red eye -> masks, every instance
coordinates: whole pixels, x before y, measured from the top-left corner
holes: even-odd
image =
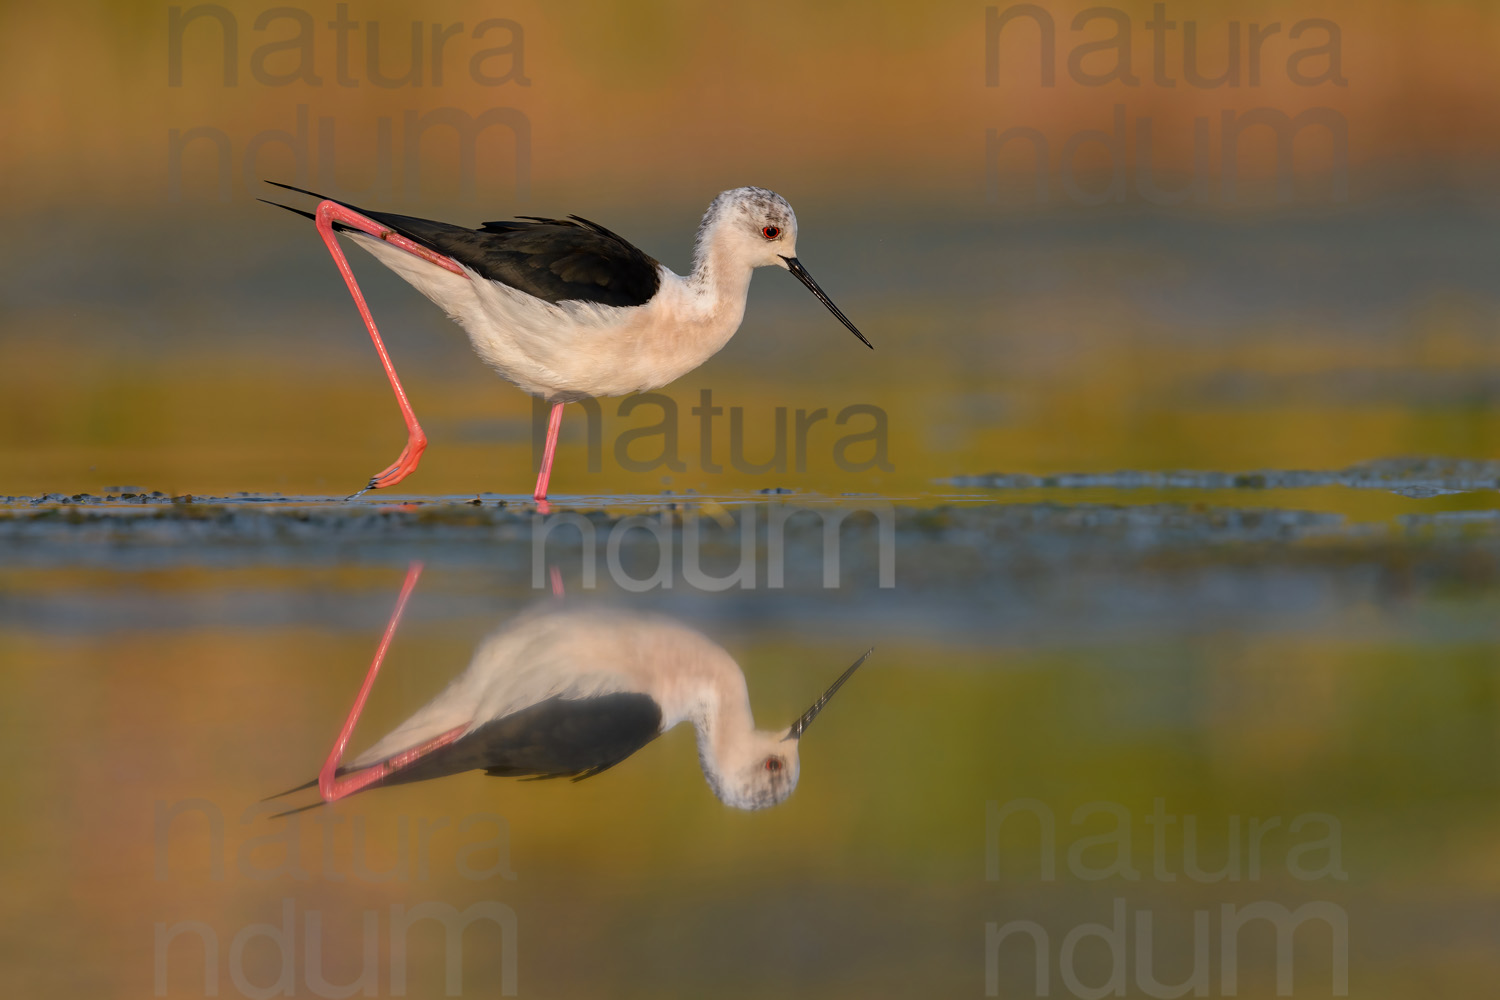
[[[773,773],[779,772],[782,768],[783,764],[779,758],[772,757],[765,760],[764,767],[766,771]],[[774,227],[767,228],[774,231]]]
[[[774,226],[767,226],[762,229],[763,236],[768,240],[773,240],[778,238],[780,234],[779,228]]]

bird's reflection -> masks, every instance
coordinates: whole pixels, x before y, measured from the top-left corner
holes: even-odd
[[[317,786],[325,803],[374,787],[431,779],[471,770],[504,777],[584,779],[609,769],[684,720],[695,726],[702,770],[718,799],[738,809],[760,809],[786,800],[798,784],[800,738],[834,694],[870,654],[859,657],[791,726],[770,731],[755,728],[744,674],[730,655],[714,641],[670,618],[573,607],[560,600],[523,614],[483,640],[468,666],[441,693],[347,765],[340,762],[422,567],[411,569],[362,688],[319,777],[293,791]]]

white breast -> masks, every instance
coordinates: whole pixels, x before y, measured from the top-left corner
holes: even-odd
[[[590,396],[612,396],[658,388],[695,369],[724,346],[737,329],[744,314],[745,295],[713,295],[662,266],[659,292],[645,306],[619,307],[576,301],[553,304],[466,270],[468,277],[459,276],[367,234],[349,233],[354,240],[437,305],[467,332],[476,353],[502,376],[526,392],[552,400],[573,400]]]

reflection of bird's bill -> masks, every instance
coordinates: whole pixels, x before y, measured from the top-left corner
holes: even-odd
[[[797,258],[781,256],[789,271],[803,283],[859,340],[872,349],[873,345],[841,311],[821,288]]]
[[[799,739],[808,727],[840,688],[868,658],[873,651],[873,647],[868,650],[836,679],[817,701],[790,726],[787,735],[784,739]]]

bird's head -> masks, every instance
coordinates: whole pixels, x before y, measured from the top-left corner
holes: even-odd
[[[703,760],[703,769],[717,797],[727,805],[746,810],[761,809],[781,803],[795,790],[800,774],[800,740],[804,732],[838,690],[871,654],[867,651],[837,678],[812,706],[786,729],[772,731],[754,730],[746,739],[738,740],[715,768],[707,759]]]
[[[736,261],[753,268],[765,266],[786,266],[782,257],[796,257],[797,219],[789,203],[773,191],[756,187],[741,187],[721,193],[710,206],[703,220],[704,236],[716,242],[720,248]]]
[[[797,257],[797,220],[791,205],[779,194],[764,188],[742,187],[722,192],[709,206],[699,230],[698,258],[703,258],[711,251],[730,265],[752,269],[765,266],[777,266],[789,271],[800,281],[860,340],[873,349],[869,341],[839,309],[821,288]]]
[[[717,774],[706,765],[704,770],[717,797],[727,805],[740,809],[755,810],[779,804],[794,791],[799,777],[800,767],[797,741],[784,741],[784,732],[757,730],[737,747],[731,759],[724,761]]]

